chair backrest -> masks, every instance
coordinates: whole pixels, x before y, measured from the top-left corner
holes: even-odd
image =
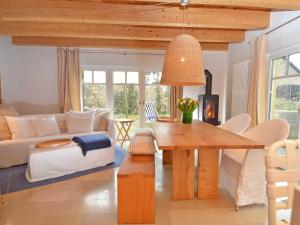
[[[246,131],[248,128],[251,121],[251,119],[250,115],[246,114],[241,114],[236,116],[235,116],[226,121],[225,123],[219,126],[221,128],[232,132],[238,134],[240,134]]]
[[[251,128],[244,133],[242,135],[257,142],[266,145],[264,146],[269,146],[278,141],[284,140],[288,137],[290,128],[290,126],[286,120],[278,119],[274,119],[276,120],[269,120],[262,123],[252,128]]]
[[[295,188],[293,204],[292,213],[291,221],[291,225],[299,225],[300,223],[300,186],[299,186]]]
[[[156,105],[155,102],[146,102],[145,105],[145,115],[148,120],[155,120],[159,118],[159,115],[156,109]]]
[[[266,164],[267,169],[266,172],[267,185],[268,205],[268,217],[269,225],[276,225],[276,210],[285,209],[291,209],[293,201],[294,190],[296,186],[300,180],[300,140],[293,141],[291,140],[286,140],[284,141],[280,141],[273,144],[268,148],[267,147]],[[287,200],[283,199],[287,197]]]

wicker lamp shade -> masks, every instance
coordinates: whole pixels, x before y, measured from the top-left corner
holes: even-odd
[[[165,57],[161,81],[159,83],[165,85],[180,86],[201,85],[205,84],[204,65],[203,67],[202,51],[201,47],[198,41],[193,37],[189,35],[183,34],[176,37],[172,40],[168,46]]]

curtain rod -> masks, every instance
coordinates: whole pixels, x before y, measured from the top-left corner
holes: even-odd
[[[267,35],[277,30],[290,23],[300,18],[300,15],[296,16],[295,18],[291,19],[280,25],[276,27],[265,33]]]
[[[92,50],[84,49],[80,49],[80,52],[85,53],[115,53],[125,55],[133,54],[137,54],[144,55],[142,54],[151,55],[164,55],[164,53],[156,52],[158,53],[148,52],[138,52],[138,51],[136,52],[132,51],[126,52],[126,50],[96,50],[90,49]]]

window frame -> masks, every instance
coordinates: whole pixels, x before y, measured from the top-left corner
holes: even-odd
[[[92,83],[87,83],[85,84],[96,85],[101,85],[105,84],[106,88],[106,103],[105,108],[111,108],[110,105],[111,104],[110,101],[110,89],[109,91],[110,85],[108,84],[112,82],[110,74],[111,74],[111,72],[107,67],[103,66],[98,66],[88,65],[90,66],[85,65],[81,65],[80,70],[80,76],[81,74],[80,81],[80,88],[81,108],[83,109],[83,87],[84,83],[83,80],[84,72],[85,70],[89,70],[92,71]],[[106,83],[94,83],[94,71],[105,71],[106,73]]]
[[[269,82],[268,87],[268,119],[271,119],[272,111],[272,107],[273,85],[273,81],[276,80],[289,78],[294,77],[300,77],[300,72],[299,74],[295,74],[289,75],[289,56],[295,54],[300,53],[300,45],[296,44],[298,45],[291,46],[287,48],[277,51],[269,55],[268,54],[269,70],[267,73],[269,77],[268,82]],[[286,62],[285,75],[281,76],[273,77],[273,72],[274,60],[278,59],[284,57],[286,57]]]

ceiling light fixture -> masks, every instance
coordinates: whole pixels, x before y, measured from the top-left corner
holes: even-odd
[[[189,4],[189,0],[180,0],[180,5],[183,6],[187,6]]]
[[[185,20],[185,6],[189,4],[189,0],[181,0],[180,3],[183,7],[183,34],[176,36],[169,44],[165,56],[161,81],[160,80],[160,84],[165,85],[180,86],[203,85],[205,84],[204,66],[203,65],[202,50],[199,41],[190,35],[184,34]]]

